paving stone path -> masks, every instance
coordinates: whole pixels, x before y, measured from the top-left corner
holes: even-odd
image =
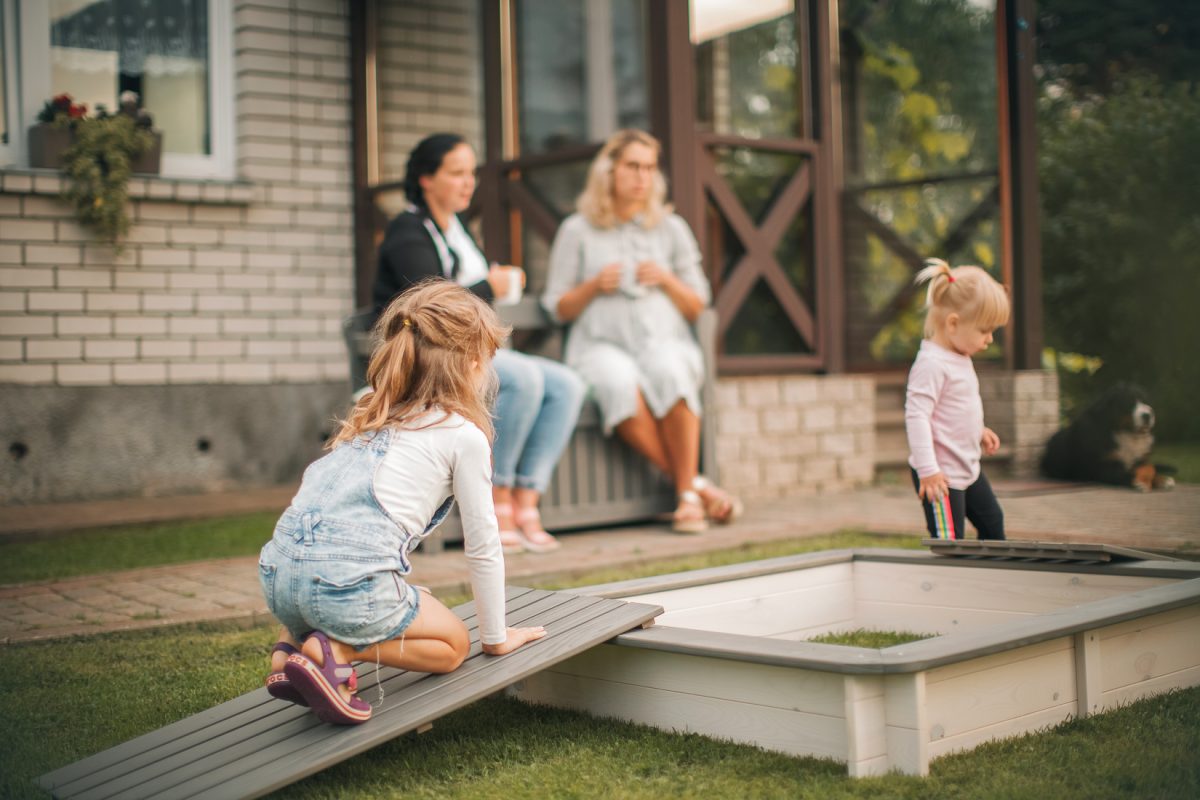
[[[0,586],[0,643],[13,643],[203,621],[235,620],[249,624],[269,620],[258,585],[256,558],[246,557],[89,576],[58,581]],[[880,486],[845,493],[802,496],[754,504],[738,522],[693,536],[673,535],[664,523],[563,534],[561,550],[545,555],[522,554],[507,557],[508,583],[519,584],[565,578],[604,568],[618,570],[638,564],[751,544],[813,536],[850,528],[923,538],[921,515],[910,487]],[[1101,543],[1169,551],[1200,558],[1200,485],[1181,485],[1173,491],[1148,494],[1114,488],[1048,484],[1040,482],[995,481],[1004,510],[1009,538],[1043,541]],[[39,521],[93,525],[281,509],[291,495],[287,488],[248,493],[61,506],[51,514],[25,509],[19,519],[7,514],[0,536],[37,534]],[[466,564],[460,548],[450,548],[441,553],[416,553],[412,580],[442,593],[468,593]]]

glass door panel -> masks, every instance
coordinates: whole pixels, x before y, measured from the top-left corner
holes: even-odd
[[[900,4],[871,0],[839,0],[846,184],[843,232],[847,291],[847,363],[862,368],[909,364],[921,340],[922,293],[911,284],[924,258],[940,257],[954,265],[974,263],[1001,279],[1000,210],[998,186],[999,132],[995,0],[914,0]],[[1002,345],[990,349],[995,356],[1002,357]]]

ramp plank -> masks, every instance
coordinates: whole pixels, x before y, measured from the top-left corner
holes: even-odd
[[[53,778],[57,788],[76,783],[67,790],[68,795],[77,793],[133,769],[168,757],[205,741],[252,724],[262,717],[277,715],[278,720],[309,716],[306,709],[277,701],[262,688],[79,761],[48,774],[41,779]],[[510,587],[506,594],[506,608],[511,613],[538,599],[532,590]],[[473,601],[455,608],[455,612],[465,621],[473,641],[478,640]],[[385,668],[381,671],[390,676],[410,674],[410,680],[420,679],[421,675]],[[363,664],[358,669],[361,678],[374,671],[374,665]],[[320,724],[314,717],[313,724]]]
[[[510,587],[507,594],[507,619],[509,626],[544,625],[549,635],[500,658],[482,654],[472,603],[454,609],[471,631],[471,649],[463,666],[451,673],[434,676],[382,667],[379,678],[386,695],[366,724],[350,727],[326,725],[304,708],[277,701],[262,688],[39,777],[38,784],[60,798],[233,798],[256,797],[287,785],[405,733],[429,726],[434,720],[558,662],[648,622],[662,611],[656,606],[564,593]],[[369,701],[375,693],[375,664],[360,664],[360,696]]]

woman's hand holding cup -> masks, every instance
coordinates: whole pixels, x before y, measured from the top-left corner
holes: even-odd
[[[594,276],[593,280],[598,291],[603,294],[611,294],[617,291],[621,284],[624,267],[621,263],[614,262],[606,265]]]
[[[524,271],[518,267],[506,265],[492,265],[487,279],[492,289],[496,302],[502,305],[513,305],[521,300],[526,278]]]
[[[648,260],[637,263],[636,268],[636,279],[638,284],[642,286],[649,287],[658,286],[664,283],[667,278],[668,271],[656,262]]]

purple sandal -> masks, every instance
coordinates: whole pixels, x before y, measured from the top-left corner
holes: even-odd
[[[323,665],[319,666],[301,653],[290,654],[283,670],[293,689],[303,697],[322,721],[337,724],[360,724],[370,719],[372,707],[354,694],[347,703],[338,690],[338,686],[346,684],[352,693],[357,690],[357,677],[352,665],[336,663],[327,635],[315,631],[310,638],[316,638],[323,650]]]
[[[283,670],[269,674],[266,680],[267,691],[275,698],[303,706],[308,706],[307,700],[292,685]],[[271,652],[282,652],[289,656],[299,652],[291,645],[282,641],[276,643]]]

